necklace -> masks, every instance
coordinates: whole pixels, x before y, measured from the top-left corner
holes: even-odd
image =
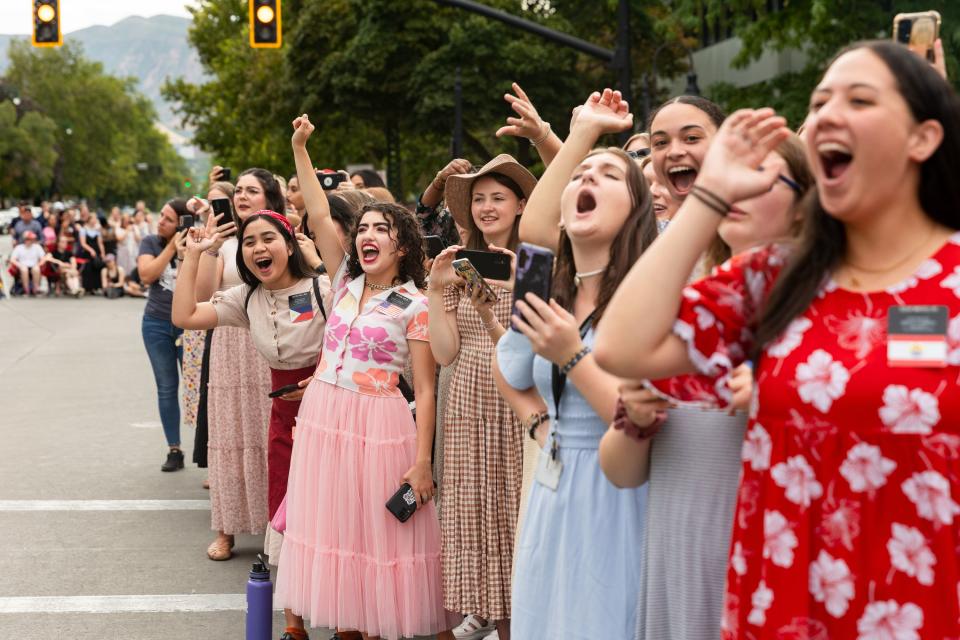
[[[847,267],[856,271],[867,274],[884,274],[895,270],[901,267],[914,257],[917,253],[927,245],[936,233],[937,229],[933,227],[930,234],[917,246],[904,257],[892,264],[879,268],[868,268],[857,265],[852,262],[846,257],[844,261]],[[853,274],[849,274],[850,282],[855,288],[859,288],[861,284],[860,280]]]
[[[575,275],[574,281],[577,288],[581,286],[583,279],[591,277],[602,274],[606,269],[606,267],[592,271],[586,272],[576,272]]]
[[[373,283],[368,282],[364,285],[369,289],[375,291],[386,291],[392,289],[394,285],[384,285]]]

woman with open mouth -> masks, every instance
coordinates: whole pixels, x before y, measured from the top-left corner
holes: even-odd
[[[193,329],[216,329],[215,336],[232,327],[246,330],[254,347],[254,353],[238,358],[235,353],[230,361],[235,368],[244,367],[243,358],[256,359],[256,364],[269,366],[270,375],[266,384],[255,389],[256,395],[245,394],[238,402],[256,407],[262,403],[269,404],[262,419],[269,423],[269,442],[261,426],[259,446],[241,461],[245,470],[258,469],[261,476],[256,479],[263,492],[263,508],[269,492],[274,513],[286,493],[293,429],[302,391],[293,389],[270,401],[270,391],[294,384],[301,389],[308,384],[320,351],[325,324],[324,298],[329,295],[329,279],[325,276],[317,276],[302,253],[292,226],[284,215],[263,209],[245,217],[240,226],[240,248],[229,267],[236,271],[242,283],[215,294],[210,302],[197,303],[196,285],[201,257],[215,251],[224,241],[214,223],[193,230],[187,244],[187,255],[181,269],[181,294],[173,300],[173,319],[177,326]],[[287,610],[287,626],[302,631],[302,620]],[[259,524],[261,532],[266,525],[265,520]],[[266,462],[269,457],[269,477]]]
[[[722,638],[946,638],[960,635],[957,541],[960,537],[958,457],[960,397],[955,391],[960,372],[960,186],[954,176],[960,151],[960,101],[950,86],[924,61],[899,44],[878,41],[855,44],[837,55],[811,96],[805,147],[817,184],[817,197],[808,199],[804,234],[795,246],[772,245],[743,253],[707,278],[686,287],[686,275],[734,205],[774,189],[780,174],[764,160],[789,134],[784,121],[768,109],[740,111],[732,115],[717,134],[688,197],[667,232],[637,263],[615,296],[601,330],[597,351],[602,365],[621,376],[658,379],[694,372],[718,380],[747,357],[755,361],[756,384],[742,456],[742,471],[730,551],[722,625]],[[702,399],[724,407],[730,400],[719,385]],[[655,295],[659,303],[638,315],[634,300]]]
[[[435,362],[429,346],[427,299],[420,291],[426,284],[422,238],[415,215],[395,204],[377,203],[364,206],[352,231],[349,253],[339,242],[326,198],[305,147],[314,127],[306,114],[293,120],[292,144],[300,187],[321,260],[332,274],[332,297],[322,355],[311,383],[307,386],[297,420],[297,445],[293,452],[287,498],[287,527],[277,575],[276,602],[311,620],[311,625],[357,631],[340,633],[342,637],[393,638],[432,635],[451,628],[458,620],[443,609],[439,525],[434,504],[431,453],[435,416]],[[385,506],[401,487],[417,509],[409,519],[401,523]],[[415,419],[398,387],[407,359],[412,362],[416,408]]]
[[[497,344],[495,369],[508,387],[542,396],[548,411],[525,423],[525,431],[541,445],[540,466],[532,486],[516,553],[512,598],[511,636],[518,638],[627,638],[634,635],[647,488],[619,490],[604,478],[598,464],[598,444],[612,418],[620,380],[599,370],[590,352],[595,327],[620,279],[657,235],[650,195],[638,164],[621,148],[591,150],[601,135],[629,129],[633,119],[617,91],[593,94],[580,110],[571,132],[533,191],[520,223],[520,239],[551,249],[557,256],[549,302],[531,294],[517,304],[511,327]],[[517,405],[517,413],[526,417],[530,409]]]

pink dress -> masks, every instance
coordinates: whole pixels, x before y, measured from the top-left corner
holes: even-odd
[[[782,638],[874,640],[908,640],[960,638],[960,391],[960,234],[956,234],[909,278],[885,290],[867,293],[847,291],[828,279],[807,311],[793,320],[779,339],[767,345],[755,370],[755,395],[742,453],[742,472],[731,544],[722,627],[722,638]],[[655,384],[675,397],[725,403],[728,395],[721,376],[742,361],[751,347],[753,318],[785,261],[780,249],[764,249],[739,256],[686,290],[674,332],[688,343],[691,360],[706,377],[675,378]],[[939,314],[940,320],[926,326],[939,333],[940,356],[920,363],[922,332],[916,329],[904,343],[906,356],[897,351],[898,340],[888,356],[888,316],[913,312],[917,327]]]
[[[439,522],[433,502],[421,507],[407,522],[401,523],[384,507],[416,460],[416,424],[397,384],[409,355],[408,340],[428,341],[426,299],[411,282],[373,296],[363,309],[358,309],[366,278],[349,278],[344,261],[332,282],[333,300],[326,327],[323,353],[313,380],[305,393],[298,416],[287,494],[287,522],[277,578],[276,603],[308,618],[313,626],[361,630],[367,634],[390,638],[432,635],[453,626],[460,620],[443,609]]]

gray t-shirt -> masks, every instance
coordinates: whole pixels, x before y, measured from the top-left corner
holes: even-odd
[[[171,261],[165,268],[159,279],[150,285],[147,303],[144,312],[147,315],[169,321],[171,317],[173,293],[175,287],[176,271],[175,262]],[[155,234],[145,236],[141,242],[138,255],[144,255],[157,256],[161,254],[164,244],[161,238]]]

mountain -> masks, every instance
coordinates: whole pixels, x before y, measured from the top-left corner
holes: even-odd
[[[161,15],[147,18],[132,15],[111,26],[94,26],[65,34],[64,39],[82,42],[86,57],[103,63],[106,72],[118,76],[133,76],[139,80],[138,90],[152,101],[158,113],[158,120],[167,128],[181,134],[185,133],[170,106],[160,95],[160,89],[167,78],[183,77],[194,83],[202,81],[203,73],[195,51],[189,45],[187,34],[191,21],[187,18]],[[14,38],[27,38],[23,36],[0,35],[0,75],[8,64],[6,53],[9,41]]]

